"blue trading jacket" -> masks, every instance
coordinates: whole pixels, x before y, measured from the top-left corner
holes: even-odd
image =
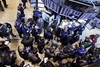
[[[20,21],[16,21],[15,25],[15,29],[16,28],[18,32],[22,32],[22,25],[23,25]]]
[[[51,38],[52,37],[52,33],[46,30],[45,30],[44,34],[45,32],[45,38]]]
[[[68,31],[64,32],[64,30],[61,34],[61,39],[63,39],[67,34],[68,36]]]
[[[11,24],[7,23],[5,23],[6,25],[7,32],[10,34],[12,32],[12,28]]]
[[[78,29],[81,36],[83,31],[84,31],[85,27],[83,26],[84,27],[80,26],[79,25]]]
[[[39,29],[35,28],[33,28],[31,34],[32,32],[32,36],[37,36],[38,33],[39,35]]]
[[[32,29],[29,25],[29,27],[25,25],[24,26],[23,24],[22,29],[23,34],[28,35],[29,35]]]
[[[84,49],[80,49],[80,48],[75,52],[78,53],[80,55],[81,54],[85,54],[87,52],[86,49],[82,48]]]
[[[2,33],[1,34],[5,37],[9,35],[10,30],[8,30],[8,28],[4,25],[2,25],[1,29]]]
[[[20,14],[24,14],[24,8],[20,6],[18,6],[18,11],[19,11],[22,13]]]

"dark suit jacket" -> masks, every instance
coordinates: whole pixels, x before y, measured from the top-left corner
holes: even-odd
[[[10,48],[6,45],[1,45],[0,48],[1,53],[3,51],[8,51],[9,49]]]
[[[33,44],[33,40],[35,40],[31,37],[30,36],[27,40],[27,38],[22,38],[24,39],[20,42],[26,47],[34,45]]]

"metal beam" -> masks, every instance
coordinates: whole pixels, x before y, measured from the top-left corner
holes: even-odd
[[[85,6],[86,6],[90,7],[91,5],[86,4],[78,1],[72,0],[68,0],[72,2],[73,2],[84,5]]]

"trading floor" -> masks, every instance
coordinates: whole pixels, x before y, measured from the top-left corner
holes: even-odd
[[[11,43],[9,43],[9,45],[7,46],[9,46],[11,50],[15,50],[16,52],[17,57],[16,62],[18,64],[19,64],[23,61],[25,61],[25,65],[28,64],[30,64],[30,67],[39,67],[39,64],[35,64],[33,65],[27,60],[22,59],[19,55],[18,52],[18,46],[24,46],[21,44],[21,40],[23,40],[18,36],[18,32],[16,30],[14,26],[15,24],[17,13],[18,10],[17,9],[20,2],[21,4],[21,0],[6,0],[8,5],[8,8],[4,8],[4,11],[0,11],[0,23],[3,23],[1,24],[8,22],[6,23],[10,23],[12,25],[14,34],[17,36],[15,39],[12,37],[11,38]],[[84,28],[86,29],[84,30],[82,36],[81,34],[81,39],[83,39],[84,40],[87,35],[87,37],[90,36],[92,34],[99,34],[100,36],[100,29],[94,28],[96,29],[89,30],[88,28]],[[28,7],[24,10],[25,12],[25,20],[29,19],[27,18],[32,18],[33,14],[33,10],[34,10],[31,6],[30,8],[30,4],[28,1],[27,6]],[[97,39],[97,43],[95,44],[98,44],[99,49],[100,47],[100,37]],[[43,61],[44,54],[39,54],[39,56]],[[5,40],[7,39],[5,38],[0,38],[0,41]],[[43,36],[43,33],[40,35]],[[63,60],[64,63],[66,60]]]

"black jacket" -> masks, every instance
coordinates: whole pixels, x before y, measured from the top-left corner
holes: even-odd
[[[24,39],[20,42],[26,47],[34,45],[33,44],[34,39],[31,37],[27,38],[22,38]]]

